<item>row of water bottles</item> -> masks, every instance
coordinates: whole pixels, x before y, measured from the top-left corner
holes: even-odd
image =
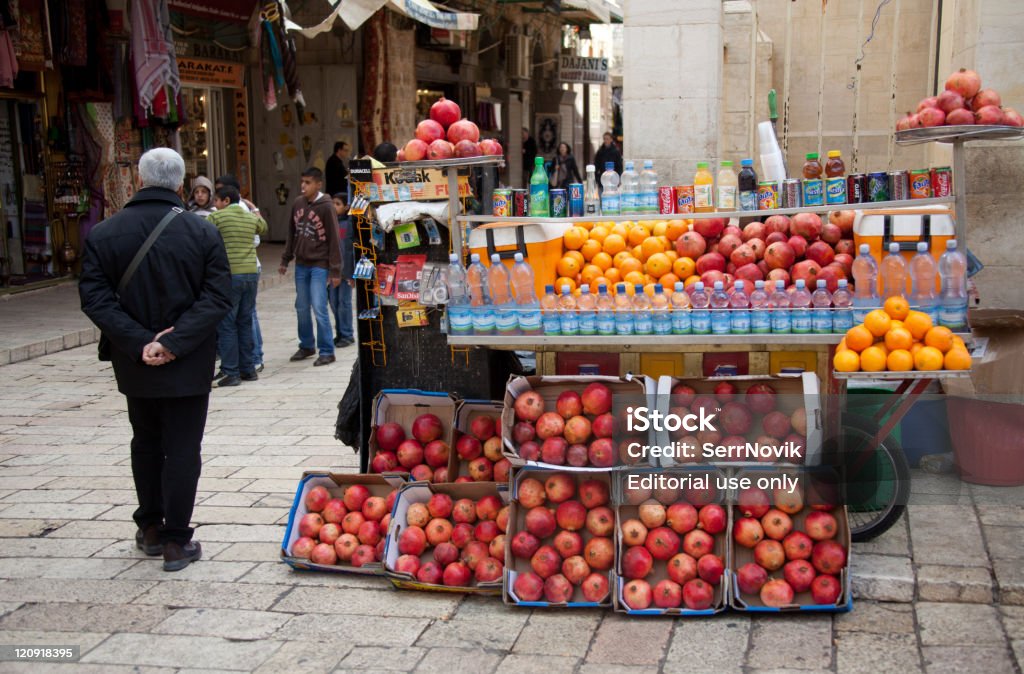
[[[515,253],[512,270],[506,268],[498,254],[492,255],[490,268],[483,265],[478,254],[472,254],[469,268],[463,268],[457,255],[451,254],[446,279],[448,294],[448,316],[449,334],[458,335],[476,334],[481,335],[538,335],[542,333],[540,306],[534,288],[534,272],[521,253]]]
[[[632,161],[626,161],[621,176],[615,171],[614,163],[606,162],[601,178],[602,189],[600,201],[600,215],[642,215],[659,213],[658,176],[654,169],[652,160],[644,160],[642,172],[638,173]],[[589,167],[588,165],[588,185],[590,182]]]
[[[954,331],[965,331],[967,327],[967,259],[958,249],[956,240],[947,240],[946,250],[936,263],[926,242],[917,242],[917,251],[908,264],[901,254],[899,243],[889,243],[889,253],[879,263],[875,261],[867,244],[861,245],[851,268],[855,283],[854,318],[857,323],[863,322],[868,312],[879,307],[891,296],[906,296],[911,308],[928,314],[935,325],[945,326]],[[881,280],[881,294],[877,291]],[[940,290],[936,293],[937,279]]]
[[[700,281],[687,290],[682,282],[677,282],[669,295],[660,284],[655,284],[653,296],[647,296],[642,285],[635,285],[633,295],[628,294],[626,283],[618,283],[614,297],[610,295],[606,286],[602,284],[596,297],[586,285],[582,287],[579,297],[574,296],[566,284],[557,295],[554,286],[546,286],[546,295],[540,299],[543,334],[551,336],[599,335],[603,336],[654,335],[699,335],[844,332],[853,326],[852,297],[845,280],[841,280],[835,293],[829,293],[823,281],[819,281],[813,294],[807,290],[803,280],[798,280],[792,293],[787,292],[781,280],[771,293],[763,281],[756,281],[752,292],[747,295],[744,281],[738,280],[730,293],[717,281],[710,293]]]

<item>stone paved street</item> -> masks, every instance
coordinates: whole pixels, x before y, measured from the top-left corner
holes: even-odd
[[[753,617],[737,614],[693,620],[626,619],[609,611],[532,611],[505,607],[498,599],[397,591],[380,579],[295,572],[279,562],[279,547],[296,483],[303,469],[356,470],[357,455],[332,439],[336,405],[345,388],[356,350],[340,351],[338,364],[321,368],[286,362],[295,347],[292,286],[288,282],[260,293],[259,309],[266,342],[267,368],[258,382],[213,392],[204,450],[204,469],[194,518],[205,559],[173,575],[134,549],[133,495],[127,445],[130,435],[124,399],[116,393],[109,366],[96,362],[94,345],[73,348],[0,367],[0,644],[81,645],[83,663],[77,666],[0,664],[0,671],[166,672],[227,671],[286,672],[361,671],[602,673],[768,671],[1021,673],[1024,653],[1024,499],[1022,490],[969,487],[955,478],[916,474],[910,515],[880,539],[853,548],[855,608],[851,614]],[[13,316],[0,307],[0,320],[10,329]]]

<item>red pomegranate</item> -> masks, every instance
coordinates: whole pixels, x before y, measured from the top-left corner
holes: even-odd
[[[475,123],[465,119],[460,119],[452,124],[448,129],[448,139],[451,143],[456,144],[463,140],[468,140],[477,143],[479,140],[479,129]]]
[[[980,77],[975,71],[961,68],[949,76],[945,83],[945,89],[954,91],[965,99],[973,98],[979,91],[981,87],[981,82]]]
[[[918,113],[918,117],[923,127],[934,127],[944,125],[946,118],[946,113],[937,108],[931,107],[926,107]]]
[[[976,123],[980,125],[999,125],[1004,123],[1004,116],[1002,110],[998,107],[994,105],[988,105],[977,110],[974,114]]]
[[[974,112],[978,112],[982,107],[991,106],[1001,107],[1002,104],[1000,95],[994,89],[983,89],[974,96],[971,102],[971,108]]]
[[[430,119],[440,124],[446,129],[458,120],[461,116],[461,111],[458,104],[442,96],[430,107]]]

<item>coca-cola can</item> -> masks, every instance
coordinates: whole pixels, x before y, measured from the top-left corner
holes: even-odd
[[[847,181],[847,199],[848,203],[863,203],[867,201],[866,197],[867,191],[867,175],[862,173],[848,174]]]
[[[513,217],[526,217],[528,214],[529,191],[525,189],[512,189],[512,213]]]
[[[694,185],[681,185],[673,188],[675,196],[675,204],[676,202],[675,212],[679,214],[689,213],[693,213],[695,208],[694,197]]]
[[[952,196],[952,171],[950,167],[937,167],[930,170],[932,197],[947,197]]]
[[[671,214],[675,213],[676,203],[675,196],[675,192],[673,188],[669,186],[659,187],[658,193],[659,211],[660,214]]]

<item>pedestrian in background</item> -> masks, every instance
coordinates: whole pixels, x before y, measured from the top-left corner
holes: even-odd
[[[189,211],[196,214],[204,217],[210,214],[214,208],[212,201],[212,195],[214,190],[214,186],[206,176],[197,176],[193,181],[193,185],[188,202],[187,207]]]
[[[82,310],[102,331],[120,392],[126,396],[128,417],[132,427],[131,464],[139,506],[132,515],[137,525],[136,546],[149,556],[164,555],[164,571],[178,571],[202,556],[190,525],[202,463],[201,450],[215,360],[217,326],[231,307],[231,275],[224,244],[215,226],[202,217],[185,211],[181,197],[185,168],[181,155],[168,148],[156,148],[142,155],[137,169],[143,186],[122,210],[93,228],[85,242],[79,288]]]
[[[328,195],[346,191],[347,178],[348,174],[347,162],[350,155],[350,145],[344,141],[337,141],[334,145],[333,153],[327,160],[325,164],[325,190]]]
[[[240,197],[239,191],[233,186],[223,186],[216,191],[214,205],[218,209],[207,217],[217,228],[224,241],[232,276],[231,309],[221,322],[218,329],[218,350],[221,356],[221,376],[213,384],[218,387],[238,386],[242,381],[254,381],[258,379],[254,361],[254,316],[259,279],[255,242],[259,236],[267,231],[267,225],[261,217],[242,208],[239,203]]]
[[[291,260],[295,260],[296,307],[298,326],[299,349],[291,356],[290,361],[300,361],[320,353],[313,366],[322,366],[335,362],[331,323],[328,311],[328,284],[337,287],[341,282],[341,260],[337,218],[331,198],[322,192],[324,174],[318,169],[310,166],[301,176],[301,195],[293,203],[286,244],[279,269],[279,274],[284,275]],[[311,310],[316,320],[315,338]]]
[[[615,171],[621,174],[623,170],[623,159],[619,148],[615,145],[613,136],[611,132],[605,132],[603,135],[603,143],[597,151],[595,155],[594,162],[598,176],[604,171],[606,163],[610,162],[614,164]]]
[[[332,286],[328,288],[328,302],[334,316],[336,327],[334,345],[340,348],[348,347],[354,343],[354,336],[352,314],[352,290],[355,284],[353,277],[354,258],[353,234],[350,220],[347,215],[349,207],[349,200],[346,192],[338,192],[332,195],[332,200],[338,220],[339,241],[341,246],[342,282],[338,287]]]
[[[538,150],[536,140],[532,137],[528,128],[523,126],[522,131],[522,163],[523,185],[528,186],[530,177],[534,169],[534,165]]]
[[[552,171],[550,177],[550,187],[566,189],[568,184],[573,182],[582,183],[582,178],[580,174],[569,144],[562,141],[558,146],[553,162]]]

